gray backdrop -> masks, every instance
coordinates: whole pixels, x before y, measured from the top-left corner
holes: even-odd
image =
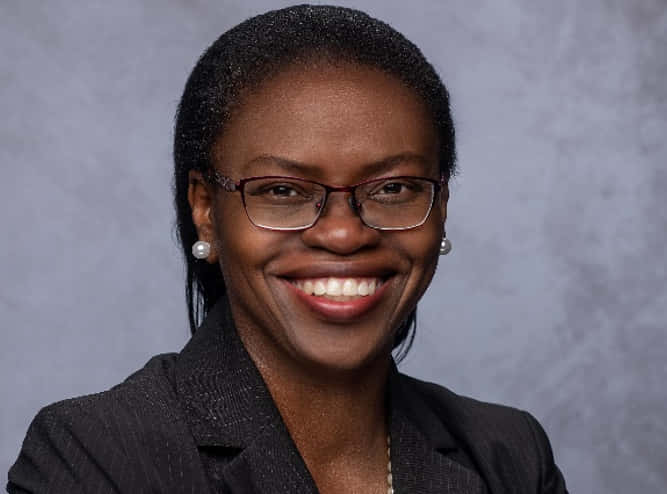
[[[663,0],[534,1],[530,0],[400,1],[343,1],[386,20],[415,41],[438,68],[451,91],[458,134],[462,174],[454,181],[447,229],[455,250],[444,261],[420,308],[418,337],[403,370],[481,399],[510,404],[530,410],[545,426],[572,493],[663,492],[667,486],[666,291],[667,192],[667,3]],[[0,137],[2,217],[1,298],[3,342],[0,348],[0,472],[5,472],[16,457],[28,423],[40,407],[63,398],[102,390],[122,380],[155,353],[180,349],[188,337],[180,260],[173,239],[170,189],[172,120],[186,77],[200,53],[221,32],[253,14],[289,3],[278,1],[39,1],[2,0],[0,7]]]

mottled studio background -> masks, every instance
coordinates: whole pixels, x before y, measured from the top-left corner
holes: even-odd
[[[502,402],[529,409],[545,426],[572,493],[666,492],[667,486],[667,199],[667,0],[530,0],[400,1],[344,1],[390,22],[423,48],[451,90],[459,138],[461,174],[453,184],[448,231],[456,249],[444,261],[420,308],[419,337],[402,369],[481,399]],[[172,120],[187,75],[203,49],[224,30],[255,13],[289,4],[281,1],[0,1],[0,178],[1,218],[0,472],[4,474],[15,459],[30,419],[48,402],[107,388],[123,379],[155,353],[180,349],[188,337],[180,260],[173,240],[170,189]]]

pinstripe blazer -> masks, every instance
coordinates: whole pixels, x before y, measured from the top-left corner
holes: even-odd
[[[63,401],[42,409],[31,423],[17,461],[9,471],[8,492],[97,493],[317,493],[317,488],[291,438],[260,375],[238,337],[225,302],[215,307],[180,354],[158,355],[120,385],[101,393]],[[412,379],[399,373],[394,366],[389,380],[393,484],[397,493],[492,493],[497,494],[566,493],[563,478],[555,465],[547,437],[537,421],[527,413],[462,397],[440,386]]]

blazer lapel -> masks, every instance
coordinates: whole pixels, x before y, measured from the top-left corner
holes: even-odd
[[[295,493],[314,494],[318,492],[314,482],[301,457],[282,423],[274,423],[263,429],[247,448],[242,451],[224,470],[223,477],[228,488],[231,493],[262,493],[291,494]]]
[[[176,366],[176,382],[177,392],[189,426],[198,447],[221,448],[241,451],[225,467],[222,474],[228,493],[317,493],[316,486],[287,430],[262,378],[238,337],[227,303],[216,304],[179,356]]]
[[[391,453],[394,490],[398,493],[425,494],[437,493],[480,494],[487,492],[485,484],[476,471],[455,460],[460,449],[453,437],[445,427],[442,421],[422,399],[402,382],[402,377],[394,368],[390,377],[391,409]]]

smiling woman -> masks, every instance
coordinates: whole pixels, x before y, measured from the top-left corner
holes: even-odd
[[[377,69],[346,62],[326,64],[320,61],[316,67],[300,66],[287,68],[260,86],[239,106],[215,146],[212,169],[239,183],[240,194],[216,194],[198,170],[190,170],[189,198],[199,239],[213,245],[207,261],[216,268],[220,265],[236,327],[254,359],[264,362],[269,372],[281,375],[280,381],[292,382],[302,374],[311,376],[336,369],[356,372],[364,366],[387,367],[396,329],[406,322],[434,273],[443,229],[446,206],[446,184],[439,167],[437,134],[424,104],[400,80]],[[379,288],[373,295],[337,300],[344,284],[357,286],[361,278]],[[297,288],[308,281],[314,286],[311,295]],[[341,187],[329,187],[302,179],[320,180]],[[445,186],[436,194],[440,181]],[[295,371],[294,379],[284,379]]]
[[[54,404],[42,410],[32,423],[17,462],[10,472],[9,492],[239,492],[562,493],[566,490],[542,427],[528,414],[511,408],[478,402],[398,373],[391,351],[409,348],[416,307],[434,275],[439,257],[452,247],[445,235],[449,181],[455,170],[454,134],[446,88],[417,48],[389,26],[358,11],[333,7],[298,6],[257,16],[222,35],[202,56],[189,78],[179,107],[175,135],[175,199],[179,232],[187,267],[186,291],[193,337],[181,353],[157,356],[125,382],[107,392]]]

